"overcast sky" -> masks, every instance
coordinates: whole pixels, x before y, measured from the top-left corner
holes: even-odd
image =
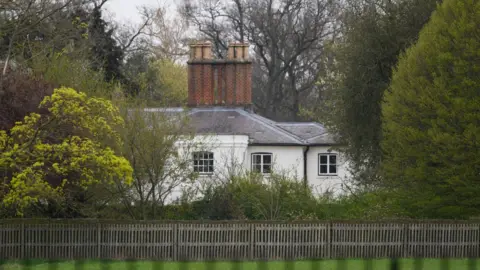
[[[138,12],[138,7],[145,6],[153,7],[166,6],[173,11],[177,9],[175,3],[177,3],[181,0],[109,0],[105,5],[107,9],[113,17],[116,20],[122,23],[129,22],[140,23],[141,18]]]

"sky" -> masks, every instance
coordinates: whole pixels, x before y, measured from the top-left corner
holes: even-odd
[[[138,12],[138,7],[144,6],[151,7],[155,7],[166,6],[173,11],[176,10],[176,4],[181,0],[109,0],[105,5],[111,16],[117,21],[121,23],[125,23],[129,22],[137,24],[141,22],[141,18]]]

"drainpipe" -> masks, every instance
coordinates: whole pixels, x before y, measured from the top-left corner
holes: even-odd
[[[304,184],[306,188],[308,186],[307,173],[307,155],[310,148],[310,147],[311,146],[307,145],[304,151],[304,155],[303,153],[304,159]]]

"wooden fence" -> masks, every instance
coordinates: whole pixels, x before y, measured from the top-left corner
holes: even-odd
[[[38,221],[0,220],[0,259],[85,259],[142,259],[167,260],[250,260],[343,258],[442,257],[480,257],[480,223],[458,222],[307,222],[288,223],[268,222],[115,222],[80,220],[58,220]]]

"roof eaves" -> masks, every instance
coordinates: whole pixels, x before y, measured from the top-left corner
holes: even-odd
[[[342,146],[345,144],[335,143],[309,143],[308,146]]]
[[[183,112],[186,110],[182,107],[148,107],[146,108],[144,108],[143,111],[148,112]]]
[[[254,143],[249,143],[250,146],[306,146],[309,144],[303,143],[266,143],[252,142]]]

